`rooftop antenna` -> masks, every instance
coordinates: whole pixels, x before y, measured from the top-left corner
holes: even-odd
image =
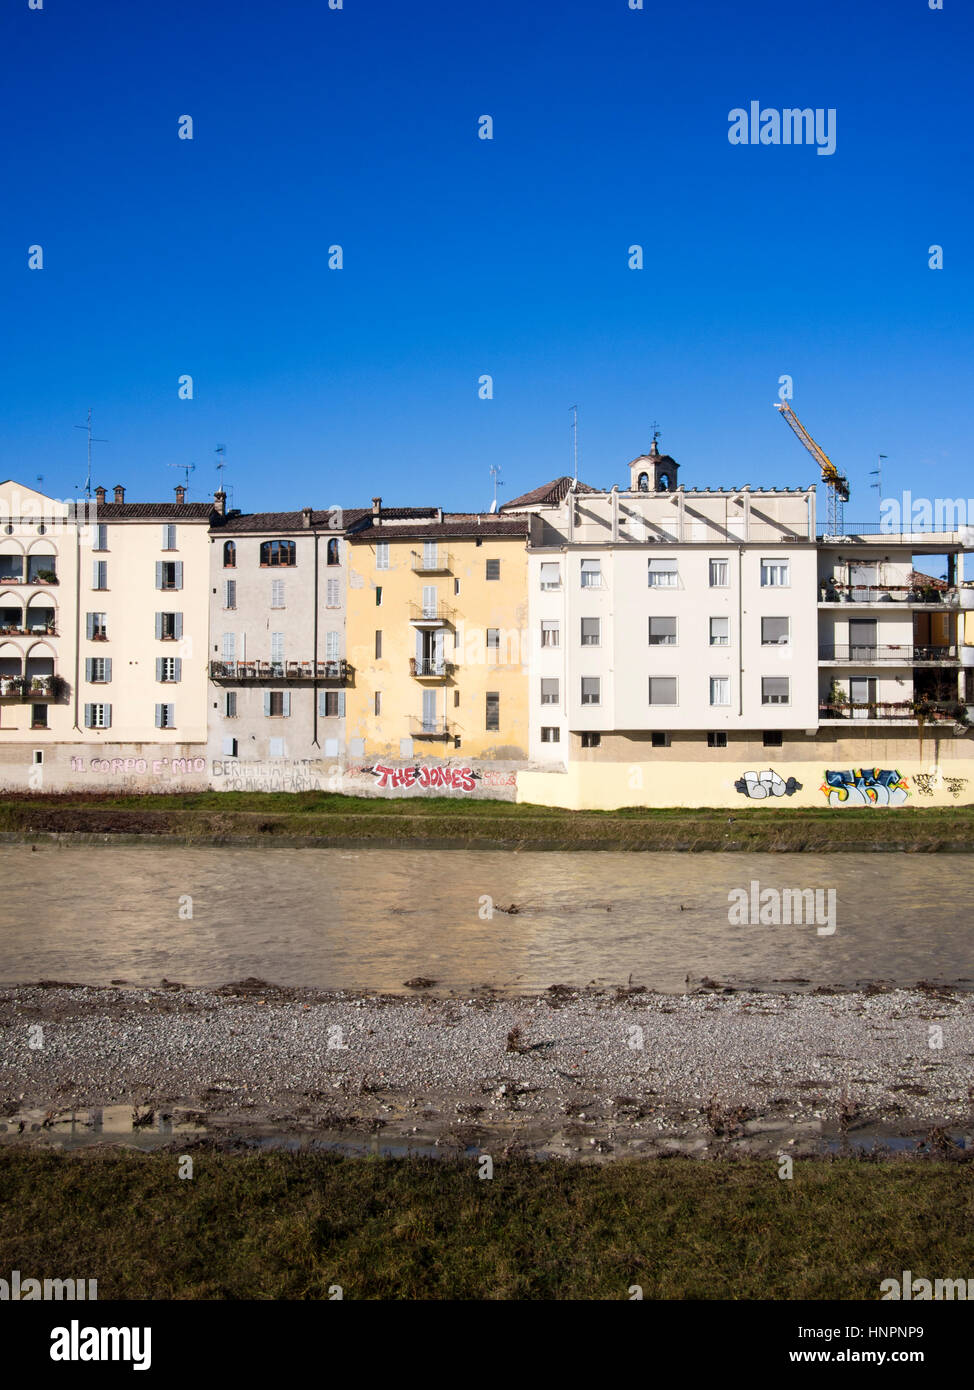
[[[221,445],[216,446],[215,452],[219,460],[216,465],[219,481],[219,490],[225,491],[222,473],[227,466],[226,459],[226,451],[225,446]]]
[[[572,422],[572,444],[573,478],[577,483],[578,475],[578,453],[577,430],[577,405],[570,408],[573,417]]]
[[[490,509],[491,514],[496,513],[498,505],[497,489],[505,485],[498,480],[501,469],[499,465],[492,463],[489,469],[493,484],[493,498]]]
[[[183,469],[185,476],[185,487],[188,492],[191,471],[195,471],[196,463],[185,464],[171,463],[166,466]]]
[[[92,442],[110,442],[93,436],[91,420],[92,412],[90,405],[87,412],[87,424],[73,426],[87,432],[87,474],[85,486],[85,497],[90,500],[91,496],[92,450]]]
[[[878,482],[869,486],[878,490],[878,498],[881,511],[883,498],[882,487],[882,461],[888,457],[886,454],[878,454],[878,466],[876,470],[871,470],[870,476],[877,476]]]

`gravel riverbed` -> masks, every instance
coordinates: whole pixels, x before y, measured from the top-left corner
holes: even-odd
[[[472,1149],[599,1157],[641,1153],[822,1152],[849,1144],[928,1148],[949,1143],[974,1148],[974,995],[930,987],[833,994],[784,994],[702,988],[681,996],[556,986],[538,998],[498,998],[485,990],[457,998],[355,994],[278,989],[258,980],[214,990],[106,988],[43,984],[0,989],[0,1141],[55,1144],[237,1142],[336,1143],[355,1149]],[[115,1128],[102,1120],[108,1114],[124,1117]]]

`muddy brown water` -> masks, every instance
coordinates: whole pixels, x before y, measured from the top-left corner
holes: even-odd
[[[928,979],[971,985],[974,969],[970,906],[974,889],[974,857],[778,854],[439,851],[407,849],[314,849],[6,844],[0,850],[0,982],[10,984],[49,979],[95,984],[157,985],[163,978],[193,985],[214,985],[253,976],[283,985],[397,991],[416,975],[435,979],[438,991],[465,991],[484,984],[515,992],[543,990],[553,983],[634,983],[676,993],[705,976],[740,984],[765,985],[802,980],[841,988],[876,979],[902,985]],[[821,935],[816,924],[731,924],[728,896],[754,881],[763,889],[835,889],[835,932]]]

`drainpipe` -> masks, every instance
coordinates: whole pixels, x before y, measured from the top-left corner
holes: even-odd
[[[74,729],[81,732],[78,720],[79,708],[80,644],[80,597],[81,593],[80,576],[80,525],[78,521],[76,504],[75,520],[76,554],[76,590],[75,613],[75,663],[74,698]]]
[[[314,595],[313,620],[313,747],[320,747],[318,735],[318,635],[319,581],[319,533],[315,529],[314,536]]]
[[[739,671],[738,675],[739,697],[739,716],[743,718],[743,678],[744,674],[743,651],[743,587],[742,566],[744,550],[744,545],[738,545],[738,622],[737,626],[738,636],[738,655]]]

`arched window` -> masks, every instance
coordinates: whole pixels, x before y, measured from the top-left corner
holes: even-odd
[[[296,562],[295,554],[296,550],[295,542],[290,540],[275,540],[262,542],[260,549],[260,564],[265,567],[294,566]]]
[[[327,565],[336,565],[340,563],[339,550],[339,543],[337,539],[333,538],[328,540],[327,547]]]
[[[236,566],[236,544],[231,540],[224,542],[223,553],[223,566],[226,568],[231,568]]]
[[[648,492],[649,486],[648,473],[643,472],[638,475],[637,485],[639,491]]]
[[[658,491],[669,491],[673,490],[672,478],[668,472],[661,470],[658,475]]]

